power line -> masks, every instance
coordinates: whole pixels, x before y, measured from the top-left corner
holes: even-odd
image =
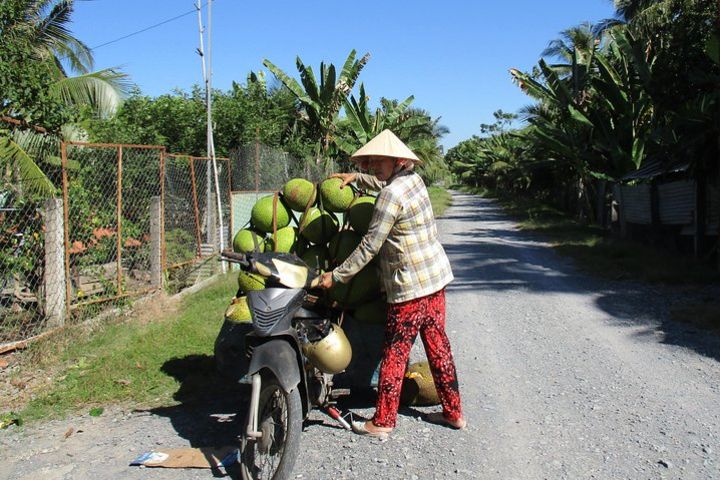
[[[163,25],[179,19],[186,16],[197,12],[197,9],[194,9],[171,18],[165,20],[137,31],[131,33],[110,41],[101,44],[94,47],[90,48],[90,50],[94,50],[123,40]],[[201,8],[205,7],[207,4],[207,2],[203,4],[202,3]]]

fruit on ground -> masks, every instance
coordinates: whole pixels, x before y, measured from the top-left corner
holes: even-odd
[[[335,212],[344,212],[350,205],[354,198],[353,190],[348,185],[341,189],[342,179],[338,178],[328,178],[321,183],[320,188],[320,193],[323,207],[328,210]]]
[[[265,278],[257,274],[251,273],[241,270],[238,274],[238,285],[241,292],[245,293],[249,291],[257,290],[261,290],[265,288]]]
[[[243,229],[238,231],[233,240],[233,250],[238,253],[245,253],[255,251],[257,246],[258,251],[263,252],[265,248],[264,237],[249,229]]]
[[[326,211],[322,211],[316,207],[313,207],[303,214],[300,220],[300,234],[314,244],[326,244],[337,232],[339,227],[338,222],[334,215]]]
[[[309,265],[312,269],[325,271],[327,267],[328,252],[326,247],[322,245],[313,245],[306,249],[301,256],[302,260]]]
[[[359,244],[362,237],[356,233],[350,230],[344,230],[335,235],[331,240],[329,244],[329,251],[331,259],[337,264],[342,263],[355,249]]]
[[[282,191],[283,197],[292,210],[304,212],[308,203],[311,205],[316,201],[316,188],[314,183],[302,178],[293,178],[286,183]]]
[[[225,318],[236,323],[251,322],[251,316],[246,295],[233,299],[232,303],[228,306],[225,312]]]
[[[252,224],[256,229],[266,233],[273,231],[273,211],[274,195],[270,195],[261,198],[256,202],[251,211],[251,220]],[[290,221],[290,216],[288,210],[278,198],[277,207],[277,228],[279,229],[288,225]]]
[[[401,392],[401,402],[405,405],[435,405],[441,403],[431,374],[428,361],[421,361],[413,364],[409,366],[403,380]]]
[[[356,308],[353,314],[353,318],[361,322],[369,324],[385,324],[387,319],[387,303],[385,298],[381,298],[372,302],[364,303]]]
[[[297,238],[297,228],[293,226],[289,226],[278,229],[276,233],[277,245],[275,242],[275,236],[271,233],[269,234],[268,241],[269,247],[268,251],[283,252],[290,252],[294,250]]]
[[[348,213],[348,217],[350,225],[358,234],[363,235],[367,233],[374,209],[375,197],[369,196],[364,196],[357,198],[349,208]]]

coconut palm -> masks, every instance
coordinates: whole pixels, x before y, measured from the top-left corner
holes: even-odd
[[[126,75],[112,68],[92,72],[93,62],[91,50],[82,42],[73,36],[68,28],[73,8],[73,0],[14,0],[15,4],[8,8],[15,8],[17,13],[8,24],[4,23],[2,34],[5,39],[20,39],[28,44],[33,54],[33,61],[42,65],[50,79],[48,96],[66,108],[88,106],[100,116],[105,117],[115,112],[129,87]],[[0,159],[8,163],[28,187],[42,194],[51,194],[55,188],[36,161],[52,158],[51,151],[56,155],[57,145],[62,137],[62,130],[46,131],[42,126],[29,129],[14,128],[0,138]],[[17,119],[23,110],[23,105],[4,104],[1,115],[22,125],[27,123],[24,118]]]
[[[309,128],[310,134],[317,142],[318,148],[317,152],[318,160],[324,160],[329,167],[331,149],[335,144],[335,134],[337,127],[337,119],[344,102],[357,81],[360,73],[371,56],[366,53],[362,58],[356,60],[356,51],[352,50],[348,56],[338,76],[334,65],[321,62],[319,81],[316,77],[312,67],[306,66],[298,56],[296,60],[296,66],[299,73],[302,85],[288,75],[266,58],[262,63],[295,95],[301,106],[301,118]]]

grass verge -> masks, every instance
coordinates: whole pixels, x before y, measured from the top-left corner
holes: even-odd
[[[52,375],[47,384],[18,413],[25,422],[50,417],[63,417],[69,413],[84,410],[95,412],[104,405],[126,401],[150,406],[171,404],[181,382],[167,366],[189,357],[211,358],[214,340],[223,321],[223,312],[236,290],[234,275],[227,275],[208,287],[185,298],[179,305],[143,306],[144,313],[122,322],[102,326],[90,335],[79,333],[65,333],[70,338],[60,339],[60,343],[66,344],[64,348],[52,347],[39,343],[23,354],[27,357],[15,375],[17,381],[23,381],[23,376],[31,376],[50,371]],[[147,310],[155,311],[154,318],[149,318]],[[213,368],[210,361],[204,368]],[[44,357],[42,361],[36,362],[39,357]]]
[[[445,211],[452,203],[452,196],[448,191],[441,187],[432,186],[428,187],[428,191],[433,210],[434,216],[438,217],[442,216]]]

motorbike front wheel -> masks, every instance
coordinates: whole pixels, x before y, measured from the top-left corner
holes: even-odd
[[[274,377],[264,379],[259,396],[258,413],[258,429],[262,434],[261,438],[253,439],[243,434],[240,455],[240,470],[244,480],[270,479],[275,480],[282,480],[290,477],[298,452],[302,423],[302,411],[301,400],[298,388],[293,389],[290,393],[285,392]]]

